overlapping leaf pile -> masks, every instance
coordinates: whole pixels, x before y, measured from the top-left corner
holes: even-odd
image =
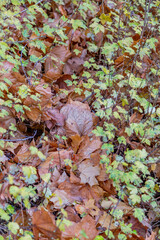
[[[158,232],[157,223],[160,215],[153,210],[159,211],[158,195],[159,187],[155,179],[160,177],[158,160],[159,156],[160,111],[159,102],[159,67],[160,39],[155,30],[158,26],[158,2],[144,1],[137,3],[113,1],[67,1],[21,1],[12,0],[9,7],[5,1],[0,4],[2,11],[0,16],[2,24],[2,32],[0,36],[0,52],[1,56],[0,69],[0,160],[1,164],[0,181],[0,213],[1,221],[0,225],[1,239],[39,240],[52,239],[60,239],[64,240],[73,239],[121,239],[154,240]]]

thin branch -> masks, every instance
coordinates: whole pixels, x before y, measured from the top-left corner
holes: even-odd
[[[26,43],[36,40],[41,39],[45,39],[46,38],[46,34],[45,36],[41,36],[34,38],[30,39],[26,39],[19,41],[2,41],[0,42],[4,42],[8,44],[17,44],[18,42],[18,44],[22,43]]]
[[[27,75],[23,64],[22,61],[23,52],[26,46],[27,46],[27,42],[23,48],[22,47],[21,53],[20,62],[25,76],[26,77],[29,84],[30,85],[31,85],[29,81],[28,80],[28,76]]]
[[[1,140],[7,142],[14,142],[23,141],[31,139],[33,139],[37,133],[37,131],[36,129],[33,136],[29,136],[21,139],[2,139],[4,138],[0,139],[0,142]]]

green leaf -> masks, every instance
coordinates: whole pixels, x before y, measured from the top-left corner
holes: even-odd
[[[133,205],[137,204],[135,203],[140,203],[141,201],[141,200],[140,196],[139,196],[135,194],[131,195],[129,197],[131,200]]]
[[[19,238],[18,240],[33,240],[33,239],[30,235],[26,234],[25,236]]]
[[[101,236],[95,236],[97,237],[93,240],[103,240],[105,239]]]
[[[11,0],[12,4],[16,6],[20,5],[22,3],[18,0]]]
[[[135,208],[134,211],[133,215],[141,222],[142,222],[145,216],[143,209],[139,208]]]
[[[36,55],[31,55],[30,57],[30,61],[35,63],[39,61],[40,59],[41,58],[34,56]]]
[[[18,112],[24,113],[23,106],[19,104],[15,104],[14,107],[14,108],[18,114]]]
[[[9,221],[10,217],[1,207],[0,209],[0,218],[6,221]]]
[[[41,177],[44,182],[48,183],[51,177],[51,173],[45,173],[47,174],[42,174]]]
[[[86,29],[87,28],[86,25],[85,25],[83,20],[75,19],[71,19],[71,23],[74,30],[74,31],[80,27],[81,28]]]
[[[35,167],[29,166],[23,166],[22,168],[23,174],[29,178],[31,178],[29,177],[33,174],[36,174],[37,172]]]
[[[118,239],[121,240],[126,240],[127,238],[125,234],[118,234]]]
[[[13,234],[17,234],[18,231],[20,227],[19,227],[18,223],[14,222],[9,222],[8,224],[8,228]]]

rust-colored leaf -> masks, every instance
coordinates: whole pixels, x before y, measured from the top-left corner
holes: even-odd
[[[33,231],[35,239],[35,240],[39,240],[40,233],[41,233],[45,236],[43,237],[56,238],[60,237],[60,230],[56,227],[55,222],[54,216],[45,209],[46,208],[41,207],[40,209],[33,212],[32,221],[33,227]]]

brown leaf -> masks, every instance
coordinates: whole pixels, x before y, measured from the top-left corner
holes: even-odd
[[[55,46],[51,51],[50,56],[46,59],[45,64],[45,73],[44,78],[46,81],[50,81],[50,82],[54,80],[54,81],[58,79],[61,75],[63,70],[64,65],[71,55],[71,53],[66,46]]]
[[[90,158],[90,155],[97,150],[101,148],[102,142],[98,139],[100,138],[94,138],[90,141],[89,137],[88,136],[84,136],[86,137],[83,137],[83,142],[82,142],[78,151],[78,155],[77,153],[79,160],[81,160],[85,159]]]
[[[52,236],[53,238],[57,238],[60,237],[60,230],[56,227],[55,222],[54,215],[50,214],[47,210],[42,207],[40,209],[34,212],[33,211],[32,221],[33,227],[33,231],[35,239],[35,240],[39,240],[39,233],[45,234],[44,235],[45,237],[49,237],[51,240]]]
[[[105,200],[104,200],[101,202],[101,206],[105,209],[114,208],[116,206],[116,209],[121,210],[125,213],[131,212],[132,210],[132,208],[123,202],[119,202],[117,206],[115,205],[117,204],[112,202],[114,201],[107,200],[109,201]]]
[[[77,134],[80,135],[80,136],[89,134],[91,131],[93,126],[93,122],[92,115],[88,106],[89,105],[76,101],[70,101],[70,103],[65,105],[61,110],[60,112],[65,116],[65,126],[66,132],[68,136],[72,136]]]
[[[157,235],[155,231],[154,233],[153,230],[151,234],[149,237],[146,236],[145,240],[155,240]]]
[[[58,109],[47,109],[46,113],[44,114],[48,115],[49,119],[51,119],[51,122],[55,121],[53,122],[55,122],[57,126],[62,126],[60,127],[64,126],[64,115],[61,113],[60,113]]]
[[[86,198],[86,196],[83,197],[82,194],[86,191],[82,191],[85,190],[81,187],[83,186],[79,184],[75,184],[68,182],[70,181],[65,181],[61,183],[58,187],[58,189],[63,190],[66,192],[69,197],[75,201],[80,201],[84,198]],[[88,190],[87,191],[88,193]]]
[[[29,162],[29,159],[32,158],[31,154],[29,150],[29,146],[27,144],[23,144],[22,146],[16,155],[14,159],[15,161],[21,163],[25,163]]]
[[[80,183],[80,179],[76,176],[75,175],[71,170],[70,175],[70,182],[73,183]]]
[[[89,214],[92,216],[97,216],[98,215],[100,211],[98,207],[96,206],[95,205],[95,199],[90,199],[87,201],[85,201],[85,207],[87,211],[88,209]]]
[[[67,159],[71,159],[71,158],[73,151],[71,150],[58,150],[60,151],[50,153],[48,157],[46,158],[45,162],[41,163],[38,169],[40,175],[45,174],[51,171],[50,170],[50,169],[55,167],[56,166],[59,171],[60,167],[65,167],[65,165],[64,160]]]
[[[132,229],[137,231],[138,235],[141,237],[145,238],[146,234],[148,229],[151,229],[151,227],[149,223],[145,219],[141,222],[138,221],[138,219],[131,215],[129,215],[129,218],[128,223],[132,223]]]
[[[109,226],[111,231],[112,230],[113,230],[117,228],[117,226],[113,224],[113,219],[111,215],[106,213],[107,212],[103,212],[103,215],[100,217],[98,222],[101,226],[106,228],[107,230]]]
[[[94,220],[91,216],[88,215],[84,217],[79,223],[75,223],[73,222],[72,226],[66,228],[64,232],[62,234],[62,240],[66,240],[71,239],[74,237],[76,237],[82,240],[83,240],[87,239],[81,234],[83,229],[83,231],[88,237],[89,240],[93,240],[98,234],[98,232],[96,228],[96,224]]]
[[[95,177],[99,175],[100,171],[100,168],[97,166],[94,167],[90,161],[88,160],[87,160],[83,162],[79,165],[78,169],[80,172],[81,183],[86,184],[84,183],[88,183],[90,186],[97,185],[98,185],[98,182],[96,178]]]
[[[143,115],[137,112],[135,112],[135,114],[134,112],[130,118],[129,123],[139,123],[141,120],[143,116]]]
[[[7,129],[9,129],[10,125],[13,124],[16,126],[16,121],[14,116],[12,112],[9,107],[1,106],[0,107],[0,114],[3,110],[4,111],[8,112],[8,115],[4,117],[0,117],[0,127]]]
[[[76,135],[70,136],[70,137],[72,141],[71,146],[72,144],[72,148],[75,153],[77,153],[78,147],[79,149],[80,143],[81,143],[83,139],[77,134]]]
[[[75,222],[79,222],[81,220],[77,213],[73,207],[68,206],[65,210],[67,213],[67,219],[70,221]]]
[[[54,192],[54,196],[50,198],[50,201],[53,202],[54,206],[54,208],[59,209],[61,209],[63,206],[63,208],[68,205],[69,205],[74,202],[74,200],[68,193],[63,190],[58,189]]]
[[[38,107],[30,107],[30,110],[26,110],[25,113],[26,111],[26,116],[31,120],[35,122],[40,123],[41,119],[42,112],[41,111]]]
[[[26,210],[17,210],[15,214],[13,215],[12,220],[12,221],[17,223],[20,225],[18,226],[28,227],[30,226],[31,228],[31,224],[30,220],[31,222],[31,218],[30,216]]]
[[[61,5],[58,7],[62,15],[65,15],[63,16],[67,17],[67,13],[63,6]]]

